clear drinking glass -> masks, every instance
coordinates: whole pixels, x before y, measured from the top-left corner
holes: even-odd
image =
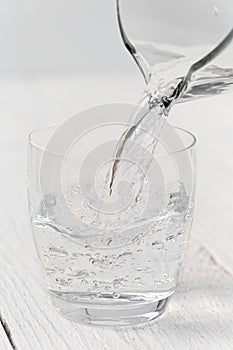
[[[33,131],[29,138],[28,171],[28,184],[30,215],[35,244],[42,266],[46,286],[54,305],[66,318],[83,323],[127,325],[151,321],[164,312],[168,301],[175,291],[182,261],[189,238],[194,206],[195,180],[195,152],[196,138],[189,132],[166,124],[161,132],[153,161],[148,170],[142,191],[136,202],[128,200],[131,186],[125,187],[125,180],[118,188],[118,199],[122,208],[115,207],[110,203],[106,203],[104,208],[97,203],[93,191],[100,193],[104,187],[100,164],[105,164],[102,158],[102,150],[110,149],[111,156],[115,144],[125,127],[118,123],[110,124],[106,123],[97,128],[90,128],[83,140],[79,140],[73,152],[63,151],[60,142],[58,147],[47,147],[60,127],[52,126]],[[99,175],[89,176],[94,162]],[[62,169],[58,178],[57,163],[62,164]],[[87,145],[92,150],[88,154]],[[107,145],[111,140],[111,147]]]

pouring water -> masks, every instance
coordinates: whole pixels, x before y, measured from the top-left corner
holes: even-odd
[[[142,174],[145,175],[151,160],[143,158],[143,154],[137,148],[138,143],[142,145],[142,149],[151,150],[151,159],[155,150],[158,136],[172,105],[176,103],[222,93],[233,85],[233,70],[232,66],[233,46],[232,42],[233,36],[232,18],[233,12],[232,4],[227,0],[218,3],[213,0],[186,1],[182,0],[172,1],[148,0],[144,1],[118,0],[117,5],[119,28],[125,45],[135,60],[147,84],[142,101],[131,117],[130,122],[131,126],[125,131],[119,141],[114,161],[109,178],[110,196],[113,191],[114,184],[122,180],[123,175],[134,184],[138,171],[120,162],[121,158],[127,158],[131,157],[140,159],[141,177],[139,181],[143,182]],[[149,142],[145,136],[145,129],[154,135],[153,143]],[[154,110],[153,116],[147,111]],[[135,201],[140,194],[140,190],[136,195]]]

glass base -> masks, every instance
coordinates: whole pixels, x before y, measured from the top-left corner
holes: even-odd
[[[136,304],[132,303],[132,305],[123,307],[120,305],[110,306],[109,304],[101,305],[90,305],[92,304],[85,305],[64,300],[52,294],[51,296],[52,302],[55,308],[67,319],[71,321],[76,322],[83,324],[104,325],[114,325],[123,326],[139,324],[143,324],[152,321],[164,313],[169,300],[171,296],[159,300],[147,303],[138,303]]]

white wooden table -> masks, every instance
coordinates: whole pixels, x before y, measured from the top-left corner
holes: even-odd
[[[0,349],[34,350],[99,349],[144,350],[233,349],[233,188],[233,111],[233,99],[231,95],[193,103],[177,107],[173,117],[177,124],[187,127],[197,135],[199,140],[198,162],[199,166],[196,211],[191,240],[179,286],[165,314],[151,325],[130,328],[98,327],[84,326],[72,323],[62,318],[53,308],[43,287],[40,269],[31,235],[27,211],[26,178],[26,134],[32,128],[66,118],[75,112],[90,105],[114,100],[136,102],[143,85],[139,78],[114,76],[109,77],[97,76],[93,79],[87,76],[73,75],[56,77],[51,75],[46,77],[34,76],[2,79],[0,86],[0,113],[1,117],[0,144],[1,179],[0,194],[1,201],[0,208]],[[107,90],[106,85],[112,88]]]

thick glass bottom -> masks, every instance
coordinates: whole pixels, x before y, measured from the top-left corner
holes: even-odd
[[[113,325],[124,326],[147,323],[155,319],[164,313],[169,300],[172,293],[164,293],[166,297],[149,301],[137,302],[132,301],[126,303],[123,301],[109,300],[109,298],[102,298],[98,303],[90,302],[86,302],[83,300],[78,301],[78,297],[69,300],[65,299],[63,294],[62,298],[54,293],[51,293],[52,302],[56,309],[68,320],[84,324],[103,325]],[[162,297],[161,293],[160,297]]]

